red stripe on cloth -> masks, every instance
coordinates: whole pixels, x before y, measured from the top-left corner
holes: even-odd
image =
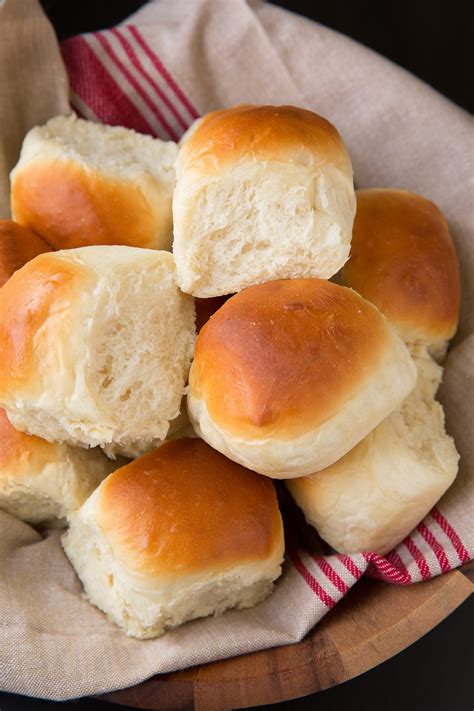
[[[403,542],[403,543],[414,559],[417,566],[423,579],[427,579],[431,577],[430,569],[423,555],[412,539],[408,536]]]
[[[165,68],[158,57],[147,44],[135,25],[127,25],[129,30],[138,43],[146,53],[157,70],[158,70],[175,94],[180,100],[182,104],[194,119],[199,118],[199,113],[195,107],[190,102]]]
[[[177,141],[178,135],[166,120],[153,102],[133,76],[125,65],[116,54],[112,46],[103,33],[98,32],[92,34],[99,42],[107,54],[137,93],[149,108],[168,134]]]
[[[385,557],[391,564],[401,572],[403,576],[407,577],[408,582],[412,582],[410,573],[404,564],[401,558],[395,550],[390,551]]]
[[[401,558],[398,554],[394,548],[392,551],[385,555],[386,560],[387,560],[395,566],[400,568],[405,567]]]
[[[385,558],[383,556],[373,553],[363,553],[364,557],[370,565],[368,572],[369,577],[382,579],[383,581],[398,584],[410,584],[412,581],[410,574],[399,558],[400,567],[396,567]]]
[[[427,526],[422,521],[417,527],[417,529],[424,539],[432,549],[439,563],[442,574],[452,569],[446,555],[441,545]]]
[[[317,581],[306,567],[295,549],[291,549],[289,553],[290,558],[295,568],[310,588],[329,609],[335,606],[336,602],[324,589]]]
[[[69,39],[61,44],[61,50],[68,72],[71,88],[78,96],[94,113],[103,122],[112,125],[122,125],[144,133],[153,134],[153,129],[137,110],[120,87],[104,67],[83,37],[79,36]]]
[[[350,588],[342,579],[326,559],[320,556],[312,556],[315,562],[324,574],[330,581],[341,593],[345,594]]]
[[[153,88],[158,96],[167,107],[179,123],[184,130],[187,126],[167,97],[142,66],[140,61],[133,48],[125,37],[121,35],[118,29],[112,29],[111,32],[123,48],[126,53],[129,60],[135,68]],[[167,130],[170,135],[175,141],[179,140],[180,134],[167,122]],[[160,122],[166,121],[160,109],[150,100],[153,111],[158,113]]]
[[[358,567],[350,556],[342,554],[338,554],[337,556],[340,561],[347,569],[353,576],[353,577],[357,579],[361,577],[363,573]]]
[[[436,507],[431,510],[431,515],[450,540],[458,556],[461,563],[465,563],[470,561],[470,555],[462,543],[458,535],[446,519]]]
[[[183,129],[186,130],[188,125],[163,91],[153,78],[142,65],[140,60],[133,48],[124,35],[116,27],[110,31],[121,44],[127,54],[128,57],[137,70],[145,79],[155,91],[157,95],[170,111]]]

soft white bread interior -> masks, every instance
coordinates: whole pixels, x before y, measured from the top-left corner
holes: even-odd
[[[280,575],[284,549],[282,522],[272,482],[231,462],[200,440],[187,438],[168,443],[116,471],[105,480],[73,518],[69,530],[63,538],[64,549],[83,584],[88,599],[129,635],[140,638],[156,637],[188,620],[222,612],[229,608],[247,608],[259,603],[272,591],[274,580]]]
[[[98,485],[117,465],[109,461],[99,449],[87,450],[76,448],[63,444],[53,444],[37,437],[18,432],[10,423],[4,410],[0,409],[0,508],[29,523],[51,525],[64,524],[73,511],[79,508]]]
[[[322,279],[277,280],[249,288],[230,298],[211,317],[200,331],[189,379],[188,412],[193,425],[200,436],[228,457],[257,472],[275,478],[284,479],[306,475],[327,467],[341,457],[400,405],[416,383],[416,367],[404,344],[377,309],[353,291]]]
[[[186,405],[186,396],[182,397],[179,415],[169,422],[169,427],[165,439],[161,442],[156,440],[153,444],[157,447],[166,442],[185,437],[195,437],[199,436],[195,432],[189,420]],[[154,447],[144,446],[132,447],[128,446],[124,447],[116,444],[111,444],[104,447],[104,450],[108,457],[114,458],[117,456],[123,456],[130,459],[134,459],[144,454],[149,449]]]
[[[173,200],[174,238],[173,249],[176,260],[180,287],[193,295],[206,298],[240,291],[245,287],[275,279],[314,276],[328,278],[337,272],[348,258],[355,205],[351,162],[340,135],[331,123],[311,111],[290,106],[239,106],[235,108],[213,112],[198,120],[182,141],[176,166],[177,182]]]
[[[406,343],[426,346],[436,359],[443,360],[449,339],[454,335],[458,323],[460,303],[460,272],[455,248],[444,216],[434,203],[416,194],[404,190],[388,189],[357,190],[357,211],[354,225],[350,259],[344,267],[340,276],[340,282],[353,288],[379,308],[396,328]]]
[[[443,367],[434,359],[426,346],[412,343],[407,345],[409,351],[416,365],[418,376],[416,389],[413,393],[414,397],[420,396],[427,401],[434,399],[442,381]]]
[[[11,206],[15,221],[32,229],[56,249],[64,249],[101,244],[118,244],[157,249],[170,249],[172,236],[172,214],[171,203],[175,180],[174,164],[178,149],[174,142],[165,142],[122,127],[114,127],[83,120],[72,115],[55,117],[45,125],[31,129],[24,140],[20,158],[11,175]]]
[[[166,438],[170,421],[178,416],[195,342],[194,306],[192,297],[181,293],[177,286],[173,256],[168,252],[120,246],[101,246],[62,251],[38,256],[16,272],[0,291],[0,401],[16,428],[50,440],[85,446],[115,447],[125,456],[134,456]]]
[[[335,550],[342,553],[370,551],[385,554],[405,538],[430,510],[453,482],[457,474],[459,457],[453,440],[445,433],[443,408],[433,397],[441,376],[441,368],[424,353],[416,361],[419,368],[419,376],[416,388],[399,409],[387,418],[350,452],[331,466],[310,476],[290,481],[286,484],[294,499],[304,513],[306,519]]]

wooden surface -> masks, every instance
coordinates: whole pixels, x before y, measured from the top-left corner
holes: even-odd
[[[345,681],[374,667],[412,644],[445,618],[470,595],[473,589],[474,567],[471,562],[460,572],[456,571],[423,583],[405,587],[362,579],[350,592],[300,643],[263,651],[166,675],[158,675],[137,686],[102,696],[103,700],[144,709],[194,709],[198,711],[218,711],[272,703],[310,694]]]

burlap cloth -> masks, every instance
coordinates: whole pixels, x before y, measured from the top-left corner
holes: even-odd
[[[462,322],[447,361],[441,398],[446,408],[448,431],[454,436],[461,455],[461,471],[454,486],[414,533],[389,556],[313,556],[297,545],[289,554],[284,573],[270,599],[253,609],[189,623],[157,640],[141,641],[128,638],[81,597],[81,586],[62,552],[57,531],[42,535],[7,514],[0,514],[0,686],[8,691],[60,700],[127,687],[157,673],[300,640],[366,571],[395,583],[415,582],[445,572],[473,557],[472,345],[473,315],[472,303],[473,207],[472,200],[473,136],[470,116],[415,78],[349,38],[267,4],[237,0],[156,0],[122,25],[119,33],[107,32],[67,41],[62,48],[71,84],[73,106],[86,117],[137,127],[163,137],[180,135],[196,114],[235,103],[290,103],[312,108],[336,123],[351,153],[357,186],[391,186],[412,189],[437,202],[447,217],[459,252],[463,281]],[[16,161],[23,136],[29,128],[55,114],[69,111],[67,77],[53,32],[35,0],[4,0],[0,7],[0,210],[3,217],[8,215],[8,172]]]

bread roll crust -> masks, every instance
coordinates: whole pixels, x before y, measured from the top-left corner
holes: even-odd
[[[342,554],[369,551],[385,554],[404,539],[432,508],[453,482],[457,474],[459,457],[453,440],[445,432],[443,407],[433,399],[441,377],[441,369],[422,349],[414,358],[420,373],[416,387],[399,409],[388,417],[354,448],[331,466],[314,474],[286,482],[287,487],[305,515],[306,519],[333,548]]]
[[[86,171],[82,166],[76,166],[64,159],[51,162],[38,160],[28,165],[28,169],[17,173],[12,184],[12,212],[18,221],[36,231],[57,249],[67,249],[93,245],[126,245],[154,249],[159,241],[155,236],[161,232],[171,233],[171,214],[163,231],[162,218],[152,209],[144,195],[134,191],[128,182],[115,179],[90,169]],[[169,247],[168,237],[160,246]]]
[[[185,438],[168,443],[114,472],[103,484],[96,505],[96,523],[107,538],[114,552],[129,571],[148,576],[177,576],[217,570],[273,557],[276,551],[281,551],[282,525],[273,484],[268,480],[228,460],[201,440]]]
[[[396,327],[406,342],[418,342],[431,346],[438,346],[452,337],[456,331],[460,304],[460,278],[458,260],[445,218],[435,204],[420,196],[403,190],[387,189],[357,190],[357,210],[354,225],[350,259],[343,268],[341,280],[377,306]]]
[[[402,402],[416,383],[416,368],[405,346],[376,308],[353,291],[323,280],[309,279],[271,282],[250,288],[231,298],[212,316],[199,335],[189,381],[188,410],[191,422],[200,436],[225,455],[247,467],[267,476],[285,479],[308,474],[328,466],[342,456]]]
[[[348,258],[355,204],[351,162],[337,130],[325,119],[307,110],[289,106],[240,106],[210,114],[196,122],[182,140],[176,164],[177,183],[173,196],[174,246],[180,289],[197,297],[206,298],[237,292],[252,285],[283,278],[321,277],[329,278],[339,270]]]
[[[54,344],[57,333],[54,327],[55,320],[67,318],[68,322],[65,327],[73,332],[75,328],[72,310],[68,319],[67,314],[68,306],[75,297],[75,290],[92,278],[80,264],[64,261],[53,253],[38,256],[13,275],[4,288],[0,302],[0,393],[7,398],[10,391],[20,392],[24,390],[40,396],[43,386],[41,375],[43,365],[54,352]],[[40,333],[44,334],[41,338],[33,336]]]
[[[72,519],[70,528],[62,540],[65,551],[83,583],[87,597],[130,635],[141,638],[156,637],[188,620],[220,613],[229,608],[245,609],[259,603],[271,593],[274,581],[280,576],[284,549],[283,527],[273,486],[269,481],[231,462],[200,440],[183,438],[167,444],[117,471],[98,488]]]
[[[178,147],[172,142],[166,142],[120,127],[107,126],[83,120],[72,115],[55,117],[44,126],[35,127],[25,137],[19,162],[11,173],[11,203],[14,219],[38,233],[56,249],[67,249],[93,245],[124,245],[157,249],[169,249],[171,245],[172,227],[171,201],[175,179],[174,166]]]
[[[229,433],[238,436],[274,436],[286,440],[306,432],[328,420],[357,392],[370,370],[377,368],[388,343],[386,322],[373,306],[351,290],[317,279],[281,280],[249,288],[226,301],[202,328],[196,344],[195,356],[190,375],[190,388],[194,397],[204,399],[211,418]]]
[[[21,268],[24,264],[40,254],[51,250],[51,248],[44,240],[29,229],[22,226],[10,220],[0,220],[0,288],[9,279],[14,272]]]
[[[292,106],[264,106],[240,105],[233,108],[215,111],[205,115],[184,139],[179,158],[182,168],[199,170],[210,174],[219,172],[223,166],[234,163],[250,155],[255,160],[282,160],[306,166],[327,161],[332,162],[340,170],[352,170],[350,161],[341,137],[336,129],[329,121],[309,110]]]
[[[0,409],[0,508],[32,524],[64,525],[66,518],[79,508],[98,485],[116,467],[98,450],[84,450],[70,447],[66,445],[49,443],[43,439],[17,431],[8,420],[5,410]]]
[[[5,469],[15,467],[15,462],[19,462],[30,458],[29,451],[34,449],[37,456],[45,465],[54,449],[54,445],[40,438],[17,431],[9,421],[4,409],[0,408],[0,476],[4,476]],[[24,445],[30,445],[29,448]]]
[[[108,451],[136,457],[165,438],[170,423],[178,414],[194,346],[194,307],[192,298],[181,293],[177,287],[174,260],[169,252],[118,246],[97,246],[40,255],[20,269],[0,291],[0,403],[6,408],[15,427],[47,439],[82,446],[101,446]]]

